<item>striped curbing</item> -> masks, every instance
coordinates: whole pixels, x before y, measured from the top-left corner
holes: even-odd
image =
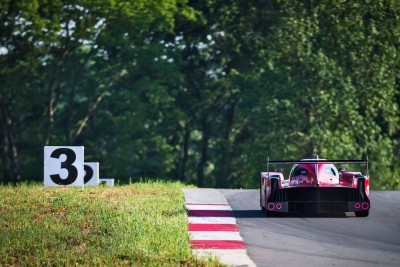
[[[247,266],[251,267],[255,266],[254,262],[248,257],[243,239],[240,235],[233,212],[223,195],[217,189],[184,189],[186,205],[188,212],[188,222],[189,220],[188,230],[191,238],[190,242],[193,252],[200,257],[205,257],[212,255],[219,258],[222,263],[233,266]]]

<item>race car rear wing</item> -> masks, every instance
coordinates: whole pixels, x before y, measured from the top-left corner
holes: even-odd
[[[269,172],[269,165],[272,164],[317,164],[321,163],[326,164],[366,164],[366,169],[367,167],[366,173],[368,177],[369,170],[368,163],[368,157],[364,160],[337,160],[317,159],[307,159],[299,161],[281,160],[283,161],[270,161],[268,156],[267,158],[267,172]]]
[[[285,160],[281,161],[269,161],[269,159],[268,158],[268,163],[271,164],[311,164],[324,163],[333,164],[337,163],[346,164],[367,164],[368,162],[368,160],[331,160],[321,159],[317,160],[311,159],[313,160],[295,161],[289,161]]]

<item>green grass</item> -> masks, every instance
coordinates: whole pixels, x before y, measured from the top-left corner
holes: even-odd
[[[16,187],[0,186],[0,266],[153,266],[220,266],[216,260],[199,260],[191,253],[187,228],[187,219],[181,183],[148,182],[110,188],[105,187],[67,188],[21,185]]]

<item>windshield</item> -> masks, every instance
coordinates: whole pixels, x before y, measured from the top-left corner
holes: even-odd
[[[316,171],[317,164],[312,163],[314,164],[297,164],[293,166],[290,172],[290,176],[289,177],[291,178],[302,175],[306,176],[311,177],[317,178]],[[339,174],[336,167],[332,164],[318,164],[318,177],[321,178],[328,175],[331,176],[339,177]]]

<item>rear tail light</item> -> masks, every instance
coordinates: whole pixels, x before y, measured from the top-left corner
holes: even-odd
[[[275,208],[275,204],[273,203],[268,203],[268,207],[267,205],[268,210],[274,210]]]
[[[267,204],[267,210],[271,211],[275,211],[282,210],[284,207],[285,206],[281,203],[271,202]]]
[[[355,202],[354,205],[354,209],[359,210],[367,210],[371,207],[370,206],[368,202]]]

